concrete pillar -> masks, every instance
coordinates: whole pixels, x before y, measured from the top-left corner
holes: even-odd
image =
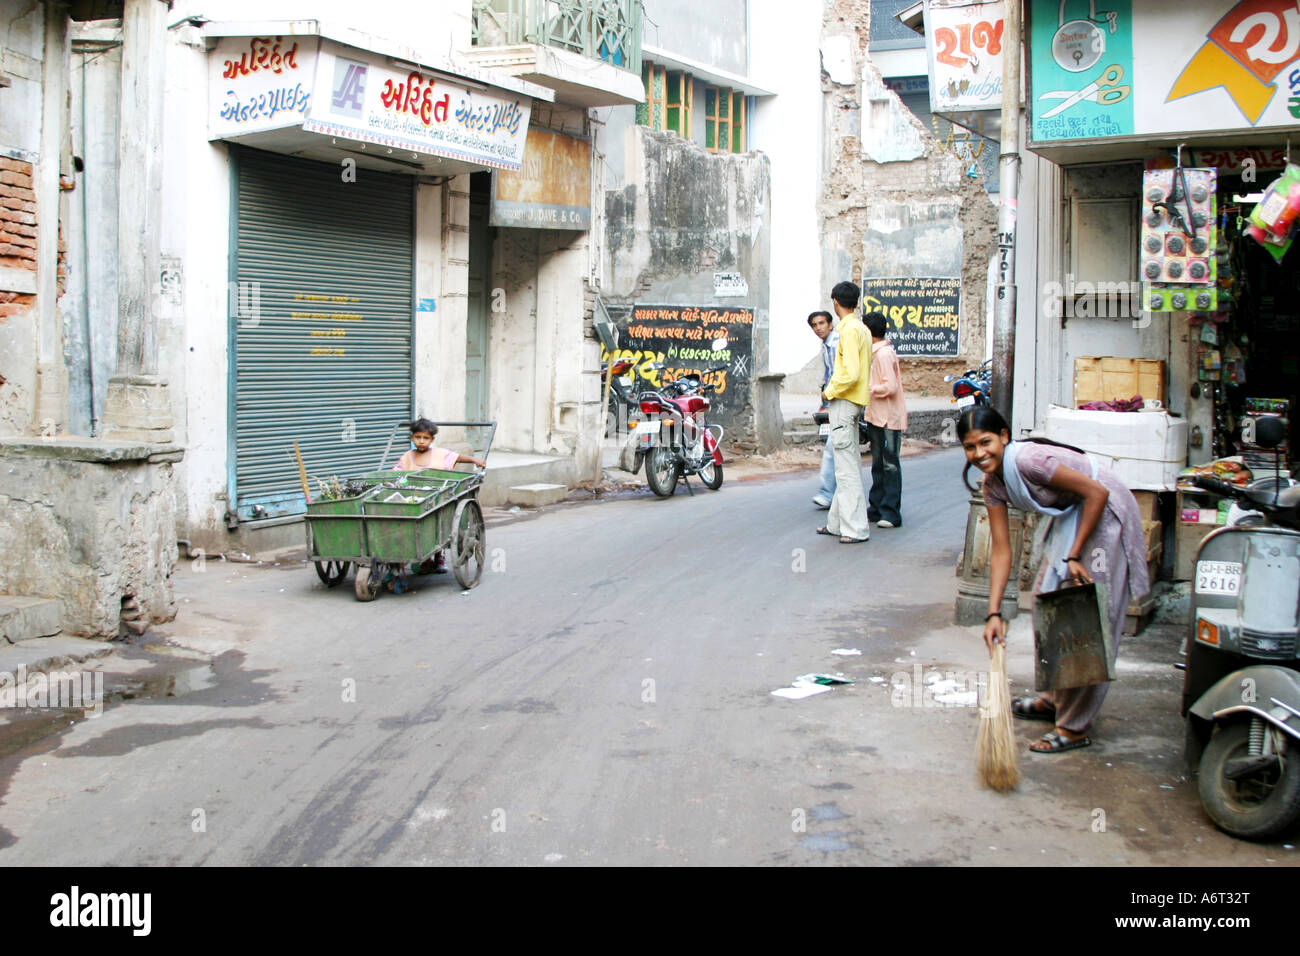
[[[160,233],[162,202],[162,117],[167,5],[159,0],[124,0],[119,154],[118,295],[118,330],[115,374],[109,379],[104,435],[106,439],[169,443],[172,439],[171,405],[166,381],[158,375],[158,313],[155,306],[160,289]]]
[[[63,429],[67,420],[67,371],[63,357],[62,324],[58,308],[60,223],[60,167],[64,149],[70,52],[66,10],[59,4],[46,4],[45,11],[40,156],[33,171],[39,225],[37,243],[37,390],[34,423],[39,434],[50,436]]]
[[[752,397],[755,413],[756,448],[758,455],[770,455],[780,450],[784,442],[784,420],[781,408],[781,394],[785,373],[770,373],[759,376]]]

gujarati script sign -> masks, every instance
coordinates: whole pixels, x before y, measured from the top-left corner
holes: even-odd
[[[960,354],[959,324],[961,280],[955,277],[922,278],[913,277],[863,278],[863,314],[879,313],[885,317],[889,339],[900,357],[931,356],[956,356]]]

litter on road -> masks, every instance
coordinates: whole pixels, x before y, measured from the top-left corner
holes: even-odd
[[[850,679],[835,675],[821,674],[806,674],[795,678],[789,687],[780,688],[771,692],[775,696],[793,700],[801,699],[828,691],[834,686],[855,683]]]
[[[859,656],[863,653],[858,649],[854,649],[838,648],[831,651],[832,654],[840,656]]]

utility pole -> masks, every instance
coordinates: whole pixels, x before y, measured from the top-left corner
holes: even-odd
[[[1016,431],[1012,421],[1015,354],[1015,328],[1017,291],[1015,283],[1015,248],[1020,158],[1019,150],[1020,130],[1021,41],[1022,30],[1021,0],[1006,0],[1005,9],[1002,106],[1001,113],[1000,185],[998,227],[998,267],[993,364],[993,405]]]

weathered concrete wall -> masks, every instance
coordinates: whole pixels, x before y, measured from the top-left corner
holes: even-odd
[[[35,191],[36,161],[40,151],[43,108],[42,74],[45,38],[44,5],[23,0],[0,0],[0,52],[9,86],[1,91],[3,107],[0,111],[0,435],[25,433],[32,424],[36,413],[38,383],[37,308],[37,268],[38,216]]]
[[[711,65],[728,72],[742,75],[747,72],[748,62],[747,40],[748,0],[710,0],[703,4],[697,0],[644,0],[643,44],[670,51],[688,59]],[[702,108],[702,100],[696,100]]]
[[[769,216],[771,187],[768,159],[760,153],[712,154],[672,133],[635,126],[628,128],[624,188],[606,192],[605,264],[602,295],[613,316],[624,325],[631,306],[637,303],[700,306],[742,306],[754,310],[753,355],[749,370],[750,381],[768,369],[770,238]],[[722,421],[729,440],[751,448],[755,443],[753,405]],[[714,297],[714,273],[738,273],[746,278],[748,297]]]
[[[55,598],[63,603],[62,629],[67,633],[106,639],[118,637],[124,599],[131,596],[140,607],[143,621],[157,623],[173,619],[176,613],[171,578],[177,562],[175,481],[171,462],[180,454],[142,446],[13,439],[0,446],[0,554],[24,556],[22,560],[0,561],[0,593]]]
[[[823,18],[823,147],[826,158],[826,174],[819,208],[823,241],[822,286],[827,291],[844,278],[911,276],[961,276],[960,357],[903,359],[902,372],[906,389],[944,395],[943,375],[978,364],[984,357],[987,317],[986,295],[988,264],[995,250],[996,209],[980,183],[965,176],[962,160],[942,148],[931,132],[886,86],[867,55],[870,9],[868,0],[829,0]]]

